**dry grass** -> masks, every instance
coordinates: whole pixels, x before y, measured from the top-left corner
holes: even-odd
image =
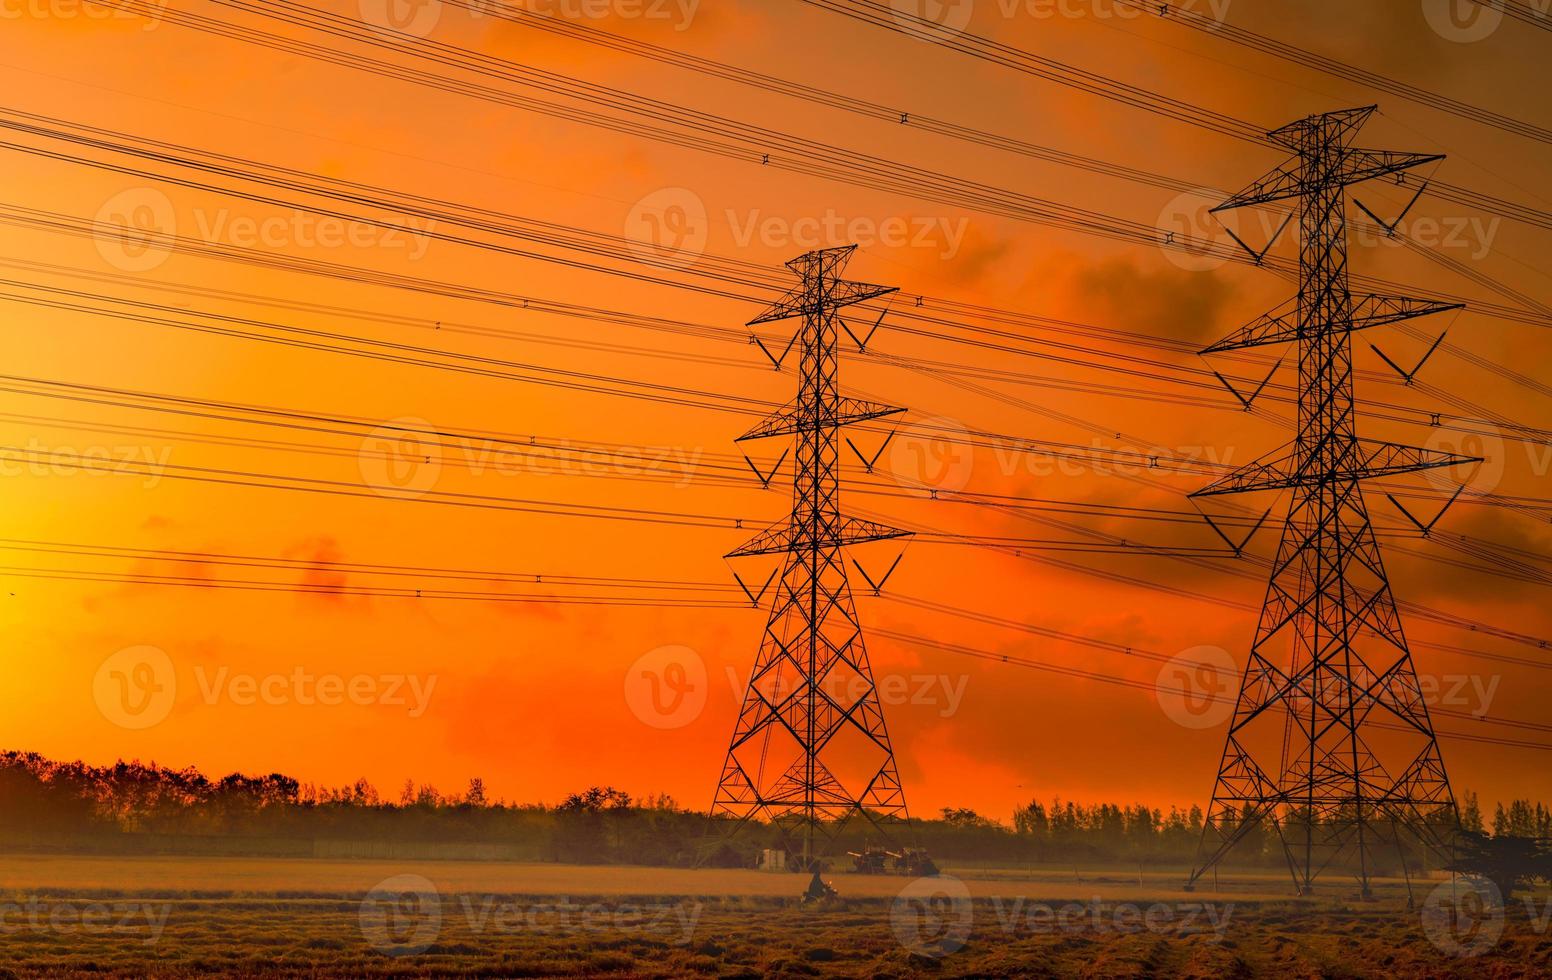
[[[12,857],[0,860],[0,884],[10,905],[0,932],[0,977],[92,976],[103,977],[280,977],[569,976],[654,977],[873,976],[1139,977],[1552,976],[1552,935],[1537,930],[1520,903],[1512,905],[1501,942],[1481,956],[1460,959],[1428,942],[1419,915],[1407,912],[1393,884],[1376,903],[1345,902],[1340,896],[1297,902],[1275,897],[1275,881],[1239,881],[1219,895],[1182,896],[1167,879],[1126,882],[1123,875],[1009,871],[965,880],[973,895],[968,933],[936,931],[921,944],[902,943],[900,931],[915,920],[892,916],[904,879],[836,877],[846,898],[821,907],[802,907],[790,898],[801,883],[796,877],[737,872],[450,863],[409,866],[373,862],[138,860]],[[409,874],[431,878],[439,895],[432,905],[381,903],[362,899],[382,879]],[[1169,907],[1173,921],[1152,928],[1116,932],[1114,910],[1122,902]],[[1032,906],[1073,904],[1072,929],[1047,929]],[[1199,913],[1185,922],[1180,901],[1213,902],[1222,929]],[[82,912],[99,916],[83,928]]]

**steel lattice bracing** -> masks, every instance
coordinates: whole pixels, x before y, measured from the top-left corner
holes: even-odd
[[[1222,209],[1297,198],[1300,229],[1300,285],[1294,312],[1267,315],[1209,349],[1210,353],[1279,342],[1297,343],[1299,372],[1298,433],[1292,444],[1198,491],[1198,496],[1276,489],[1291,489],[1293,496],[1229,730],[1191,883],[1218,864],[1235,846],[1265,830],[1276,834],[1299,892],[1307,891],[1321,871],[1337,865],[1355,874],[1365,892],[1377,870],[1375,844],[1389,844],[1405,870],[1403,846],[1410,841],[1438,851],[1456,825],[1454,800],[1362,493],[1362,480],[1469,462],[1467,458],[1425,449],[1360,440],[1355,432],[1351,332],[1438,311],[1446,305],[1401,297],[1353,296],[1349,289],[1345,204],[1346,185],[1416,167],[1439,157],[1355,149],[1350,140],[1373,110],[1369,108],[1313,116],[1278,130],[1271,137],[1296,152],[1295,159],[1221,205]]]
[[[828,844],[859,813],[878,826],[907,817],[905,801],[844,563],[845,545],[905,536],[908,532],[841,515],[838,488],[838,434],[841,426],[902,411],[840,396],[837,384],[838,310],[892,292],[892,288],[850,282],[839,277],[855,246],[810,252],[788,263],[802,283],[749,325],[801,317],[799,391],[795,401],[751,429],[740,441],[792,434],[796,440],[791,518],[763,532],[729,556],[786,554],[754,670],[738,717],[712,807],[713,824],[726,836],[753,819],[767,820],[779,829],[788,847],[808,869],[828,853]]]

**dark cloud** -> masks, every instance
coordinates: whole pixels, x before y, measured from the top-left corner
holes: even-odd
[[[1129,259],[1115,258],[1102,261],[1076,274],[1074,284],[1079,299],[1094,311],[1089,319],[1105,324],[1137,329],[1162,337],[1197,342],[1211,341],[1226,331],[1225,307],[1238,288],[1216,271],[1197,272],[1173,269],[1145,270]]]

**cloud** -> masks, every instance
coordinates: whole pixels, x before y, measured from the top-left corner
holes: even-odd
[[[1163,338],[1201,342],[1215,339],[1226,330],[1224,309],[1238,289],[1217,271],[1193,272],[1171,269],[1145,270],[1129,259],[1111,258],[1078,271],[1073,283],[1080,300],[1096,313],[1092,319],[1142,330]]]

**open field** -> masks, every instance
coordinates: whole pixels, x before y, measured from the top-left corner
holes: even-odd
[[[1546,929],[1547,895],[1510,903],[1503,920],[1454,925],[1437,913],[1451,894],[1430,881],[1419,888],[1419,902],[1433,892],[1429,914],[1407,910],[1399,883],[1387,883],[1376,902],[1351,902],[1336,885],[1316,900],[1288,900],[1279,879],[1244,877],[1225,881],[1219,893],[1184,894],[1175,875],[1126,880],[1125,873],[1019,870],[932,879],[832,876],[842,899],[806,908],[792,898],[803,882],[796,876],[737,871],[452,862],[423,863],[8,856],[0,859],[0,976],[487,976],[749,977],[764,976],[1552,976],[1552,934]]]

